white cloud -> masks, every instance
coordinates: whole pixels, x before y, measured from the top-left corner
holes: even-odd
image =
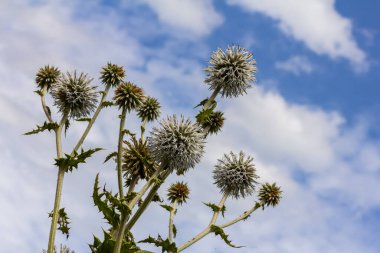
[[[344,58],[349,60],[354,66],[354,70],[359,71],[366,70],[368,65],[365,52],[359,48],[352,34],[352,24],[350,20],[338,13],[334,6],[335,0],[268,0],[264,1],[258,0],[226,0],[230,4],[238,5],[249,11],[262,13],[276,20],[281,30],[285,33],[300,41],[304,42],[307,47],[319,54],[327,55],[334,59],[337,58]]]
[[[209,34],[212,30],[223,22],[223,18],[214,8],[211,0],[183,0],[179,1],[173,0],[144,0],[155,12],[161,22],[168,25],[173,28],[178,29],[185,36],[187,31],[191,35],[200,36]]]
[[[296,75],[303,73],[309,74],[310,73],[314,70],[314,67],[307,57],[298,55],[294,56],[293,56],[288,59],[284,61],[279,61],[275,63],[275,68],[290,72]]]

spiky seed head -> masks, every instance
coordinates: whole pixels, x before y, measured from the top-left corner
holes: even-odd
[[[216,112],[212,112],[206,119],[201,122],[200,123],[203,129],[208,129],[208,132],[212,134],[215,134],[219,132],[222,128],[224,124],[224,120],[225,120],[223,112],[217,111]]]
[[[121,83],[122,83],[123,79],[125,76],[125,71],[122,66],[119,66],[115,64],[109,63],[107,63],[107,65],[102,67],[101,76],[100,78],[103,84],[108,85],[112,85],[110,86],[115,87]]]
[[[256,170],[254,164],[252,163],[253,159],[249,155],[247,158],[241,150],[239,154],[235,154],[231,151],[230,154],[224,154],[223,158],[218,160],[218,161],[213,172],[214,174],[215,183],[223,194],[228,194],[228,195],[236,198],[236,199],[250,195],[254,192],[258,177],[256,174]]]
[[[182,203],[186,203],[187,199],[189,198],[190,190],[187,184],[187,183],[182,182],[178,182],[176,183],[171,185],[168,190],[168,200],[172,203],[174,203],[176,200],[179,205],[181,205]]]
[[[209,66],[205,69],[207,77],[206,76],[205,82],[210,86],[210,90],[220,89],[220,94],[224,97],[236,97],[245,93],[246,93],[247,89],[251,87],[250,83],[255,81],[256,65],[256,60],[254,59],[252,54],[245,49],[234,45],[233,46],[229,46],[225,52],[219,48],[212,54],[209,62]]]
[[[139,117],[142,121],[146,120],[149,121],[153,121],[157,119],[159,117],[160,113],[160,109],[161,107],[157,99],[153,98],[148,96],[149,97],[145,97],[142,103],[137,110],[137,113]]]
[[[114,99],[115,103],[119,106],[119,110],[120,108],[124,108],[128,111],[138,108],[141,104],[144,97],[144,94],[142,89],[136,85],[130,82],[126,82],[119,85],[115,90],[115,94]]]
[[[59,78],[60,74],[60,70],[56,67],[47,65],[45,66],[40,68],[36,75],[35,82],[36,80],[37,86],[41,89],[43,89],[45,87],[48,89],[46,90],[50,90],[51,86],[57,82]]]
[[[69,113],[70,118],[77,118],[84,117],[88,116],[91,112],[93,112],[96,106],[98,94],[96,91],[96,87],[90,85],[92,79],[88,78],[87,74],[81,73],[78,76],[75,70],[73,74],[68,72],[60,77],[57,83],[52,87],[51,94],[54,100],[54,104],[56,105],[61,113]]]
[[[153,174],[155,170],[155,165],[153,160],[147,147],[147,142],[140,139],[138,140],[133,136],[130,141],[123,142],[128,146],[123,150],[123,161],[122,168],[124,172],[124,176],[127,180],[127,186],[130,182],[136,176],[138,180],[141,179],[146,179],[150,178]]]
[[[189,168],[193,168],[200,160],[203,154],[205,142],[201,127],[197,124],[193,124],[189,119],[185,119],[181,116],[180,120],[177,120],[177,116],[173,115],[160,122],[160,128],[153,128],[151,135],[148,139],[148,147],[155,161],[156,161],[171,171],[176,170],[177,174],[180,175],[184,174]]]
[[[276,183],[271,184],[267,183],[266,183],[262,185],[259,191],[258,197],[260,202],[262,203],[263,207],[266,206],[270,206],[275,207],[279,202],[282,196],[281,197],[282,192],[280,187],[276,185]]]

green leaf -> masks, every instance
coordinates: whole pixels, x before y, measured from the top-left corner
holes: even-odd
[[[69,119],[66,119],[65,124],[65,126],[64,131],[66,137],[66,133],[70,126],[70,122]]]
[[[136,134],[132,132],[127,129],[125,129],[122,131],[123,135],[130,135],[131,137],[135,137],[136,135]]]
[[[171,206],[162,204],[161,206],[160,204],[160,206],[169,212],[171,212],[173,209]]]
[[[55,159],[55,165],[59,167],[60,168],[65,168],[66,172],[70,171],[71,172],[74,168],[77,169],[79,164],[81,163],[85,163],[87,158],[91,157],[94,153],[100,150],[102,150],[102,148],[88,149],[90,150],[84,151],[82,147],[80,154],[79,152],[79,154],[75,151],[73,155],[66,154],[64,155],[65,157]]]
[[[33,92],[39,95],[39,96],[43,96],[42,90],[36,90]]]
[[[37,128],[29,132],[23,134],[26,135],[30,135],[39,133],[44,131],[47,130],[50,132],[52,130],[56,130],[58,128],[58,124],[56,122],[52,123],[44,122],[45,123],[41,126],[38,126],[37,124]]]
[[[114,106],[114,103],[111,101],[105,101],[102,103],[102,107],[109,107]]]
[[[57,221],[58,226],[57,230],[60,230],[64,236],[65,234],[66,236],[67,240],[69,236],[69,231],[70,229],[69,224],[70,224],[68,215],[67,214],[65,211],[65,208],[60,208],[58,212],[58,223]],[[49,217],[53,217],[53,210],[50,214],[49,212]]]
[[[175,243],[173,242],[169,242],[169,239],[163,240],[161,236],[159,234],[156,240],[155,238],[154,238],[150,236],[147,238],[141,241],[138,242],[141,243],[149,243],[153,244],[157,247],[161,247],[162,248],[162,252],[177,252],[177,248]]]
[[[90,122],[91,120],[91,118],[85,118],[87,117],[83,118],[76,119],[76,121],[81,122],[85,122],[83,121]]]
[[[224,241],[226,244],[234,248],[240,248],[244,246],[237,246],[233,245],[229,239],[228,240],[228,236],[221,227],[213,225],[211,225],[210,230],[212,232],[217,236],[219,235]]]
[[[203,109],[196,115],[196,119],[198,124],[202,124],[204,122],[210,117],[213,112],[213,109],[215,108],[210,108],[208,109]]]
[[[117,157],[118,152],[117,154],[117,152],[113,152],[111,153],[108,155],[107,155],[105,160],[104,163],[108,162],[111,158],[116,157]]]
[[[105,198],[103,201],[102,197],[106,194],[102,193],[99,194],[99,189],[100,189],[98,185],[99,183],[99,174],[97,174],[94,185],[92,198],[93,198],[94,203],[98,208],[99,212],[101,212],[106,220],[107,220],[109,224],[116,228],[119,223],[120,217],[120,216],[116,211],[115,209],[108,205],[108,199]]]
[[[217,205],[212,203],[202,203],[204,204],[212,209],[213,212],[221,212],[223,217],[224,217],[224,215],[226,208],[224,204],[221,208]]]
[[[177,234],[177,229],[174,223],[173,225],[173,235],[175,239]]]

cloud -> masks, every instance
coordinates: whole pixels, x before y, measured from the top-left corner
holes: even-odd
[[[349,60],[353,65],[355,71],[362,71],[368,68],[367,58],[365,53],[357,44],[352,34],[352,22],[347,18],[338,13],[334,6],[335,0],[270,0],[266,1],[254,0],[226,0],[230,5],[238,5],[248,11],[261,13],[270,17],[277,21],[279,27],[285,34],[289,35],[299,41],[302,41],[310,49],[318,54],[327,55],[333,59],[342,58]]]
[[[290,72],[296,75],[301,75],[299,74],[304,73],[309,74],[314,71],[314,67],[307,57],[298,55],[294,56],[293,56],[288,59],[284,61],[279,61],[275,63],[275,67],[278,69]]]
[[[182,34],[188,32],[192,35],[201,36],[210,34],[212,30],[223,23],[223,17],[215,9],[211,0],[184,0],[180,1],[172,0],[145,0],[144,2],[152,8],[161,22],[175,29],[179,30]]]

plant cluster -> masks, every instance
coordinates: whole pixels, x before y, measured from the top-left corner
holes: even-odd
[[[213,212],[209,225],[191,239],[181,245],[176,242],[177,229],[174,223],[175,215],[182,205],[186,204],[191,192],[187,183],[179,180],[167,189],[167,205],[157,193],[170,174],[185,175],[189,169],[194,168],[202,159],[208,135],[220,133],[225,120],[223,112],[216,110],[217,104],[216,99],[218,95],[228,98],[243,95],[255,80],[256,62],[251,53],[238,46],[230,46],[225,51],[219,49],[211,55],[209,65],[205,68],[206,76],[205,82],[213,93],[209,97],[203,100],[194,108],[200,108],[193,122],[190,118],[175,115],[167,116],[159,120],[161,106],[157,99],[146,94],[141,87],[125,79],[126,75],[123,67],[110,63],[103,67],[100,73],[100,80],[104,89],[100,91],[92,84],[93,80],[83,73],[69,72],[62,74],[58,68],[48,65],[40,69],[36,75],[37,93],[41,99],[42,108],[46,117],[45,122],[26,134],[36,134],[46,130],[54,132],[57,150],[55,161],[58,170],[56,191],[53,210],[49,215],[51,222],[47,253],[55,252],[55,234],[57,229],[69,237],[69,218],[65,208],[60,207],[64,175],[75,169],[102,148],[82,149],[82,145],[102,109],[111,106],[116,106],[120,112],[117,150],[107,155],[104,162],[114,161],[119,190],[115,193],[99,185],[99,175],[96,176],[92,196],[94,203],[109,225],[104,231],[102,239],[95,236],[90,248],[93,253],[148,252],[139,248],[145,243],[151,243],[161,248],[162,252],[181,252],[210,233],[220,236],[228,245],[234,247],[223,229],[246,219],[257,209],[277,205],[280,201],[282,190],[274,183],[260,184],[253,158],[242,151],[225,154],[217,161],[213,171],[214,184],[219,188],[222,196],[218,204],[212,203],[205,203]],[[166,238],[161,235],[136,241],[131,230],[152,202],[159,202],[161,207],[169,212],[168,232]],[[217,225],[218,216],[226,211],[225,201],[229,198],[248,198],[257,191],[257,198],[251,209],[247,210],[233,220]],[[66,132],[73,121],[86,122],[87,126],[70,153],[62,153],[62,130]],[[125,127],[127,115],[136,112],[141,124],[140,133],[133,133]],[[55,120],[45,98],[49,93],[58,111],[59,121]],[[145,136],[146,123],[159,121],[146,138]],[[107,101],[107,95],[111,89],[115,89],[112,101]],[[61,252],[71,252],[68,248],[61,246]]]

